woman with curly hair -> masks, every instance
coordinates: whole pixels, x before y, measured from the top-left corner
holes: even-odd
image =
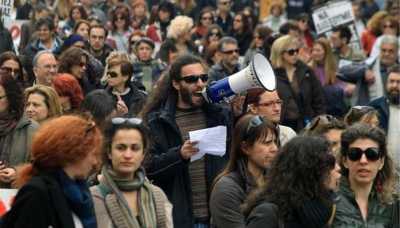
[[[2,226],[19,228],[26,227],[47,227],[70,228],[76,227],[93,228],[97,227],[92,198],[86,180],[89,175],[99,164],[102,141],[102,134],[93,121],[70,115],[57,118],[44,123],[35,135],[32,145],[32,163],[21,167],[15,185],[20,188],[11,209],[2,219]]]
[[[62,107],[57,92],[51,87],[46,86],[42,85],[35,85],[30,87],[25,90],[25,101],[26,99],[25,112],[27,117],[39,123],[40,124],[49,119],[62,115]]]
[[[69,113],[77,111],[79,109],[82,102],[84,98],[82,89],[79,84],[79,82],[71,75],[66,73],[64,74],[60,74],[56,77],[54,78],[53,82],[53,86],[59,96],[61,105],[63,110],[63,113]]]
[[[329,144],[324,138],[299,136],[293,139],[283,146],[268,171],[265,186],[261,188],[259,192],[249,197],[244,210],[247,217],[247,228],[276,227],[321,228],[326,227],[330,224],[334,217],[335,207],[333,200],[334,195],[332,191],[336,182],[340,177],[338,170],[335,163],[335,158],[329,151]]]
[[[30,159],[30,148],[32,136],[38,127],[38,124],[23,116],[24,110],[24,101],[23,92],[17,81],[13,79],[10,74],[1,74],[0,81],[0,187],[4,188],[6,187],[10,187],[10,183],[16,178],[16,170],[14,167],[22,163],[28,162]]]
[[[341,140],[341,163],[344,177],[340,185],[339,195],[341,196],[337,204],[337,210],[335,219],[333,223],[333,227],[343,228],[346,227],[393,227],[392,220],[393,209],[395,179],[394,166],[392,159],[386,148],[386,137],[384,132],[380,128],[362,124],[358,124],[348,128],[342,133]]]
[[[264,178],[267,171],[278,152],[276,133],[274,124],[261,116],[249,114],[242,117],[236,124],[228,163],[222,173],[215,178],[215,183],[212,190],[210,200],[210,210],[212,217],[212,222],[215,227],[245,227],[245,218],[241,212],[238,205],[242,204],[248,194],[257,187],[264,185]]]

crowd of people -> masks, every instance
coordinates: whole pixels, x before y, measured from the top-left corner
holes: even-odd
[[[229,227],[314,228],[400,228],[400,71],[400,2],[395,0],[351,0],[354,19],[351,24],[335,26],[325,34],[317,34],[312,19],[312,10],[328,2],[320,0],[274,0],[270,1],[232,0],[56,0],[15,1],[15,19],[28,20],[22,25],[20,43],[15,47],[9,32],[0,20],[0,188],[19,190],[9,210],[0,219],[0,227],[131,228],[225,228]],[[264,55],[272,66],[277,85],[273,91],[255,87],[217,103],[207,102],[203,91],[210,85],[246,68],[257,53]],[[226,132],[226,149],[222,157],[207,153],[199,159],[201,141],[191,139],[190,132],[224,125]]]

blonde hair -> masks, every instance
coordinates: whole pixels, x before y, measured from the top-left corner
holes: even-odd
[[[44,97],[44,101],[48,109],[48,116],[46,119],[62,115],[62,107],[57,93],[52,87],[41,85],[37,85],[30,87],[25,90],[25,100],[27,101],[30,95],[35,94],[39,94]]]
[[[112,67],[120,64],[124,62],[129,62],[129,63],[133,62],[128,53],[120,51],[112,51],[106,59],[106,64],[105,66],[103,75],[100,81],[101,81],[101,84],[106,85],[107,83],[107,75],[108,69]]]
[[[387,16],[388,16],[388,12],[384,11],[378,11],[368,20],[367,24],[367,28],[371,31],[377,36],[381,34],[381,23],[383,19]]]
[[[289,44],[297,44],[300,42],[294,37],[289,35],[285,35],[275,40],[271,48],[271,55],[270,57],[271,63],[273,66],[274,67],[283,67],[285,61],[282,56],[283,52],[291,45]]]
[[[329,41],[325,38],[320,38],[314,42],[314,45],[321,45],[324,51],[325,52],[323,61],[325,78],[325,84],[330,85],[334,84],[336,81],[336,77],[337,67],[336,60],[331,49]],[[310,64],[310,68],[315,69],[317,66],[317,64],[313,59]]]
[[[177,39],[186,32],[190,32],[190,31],[193,26],[193,19],[187,16],[177,16],[170,22],[170,26],[168,28],[167,37],[170,38]]]

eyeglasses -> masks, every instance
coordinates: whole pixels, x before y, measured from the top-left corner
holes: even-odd
[[[234,22],[242,22],[242,20],[240,19],[234,19]]]
[[[107,75],[111,78],[116,78],[120,75],[118,73],[114,72],[107,72]]]
[[[122,21],[126,19],[123,17],[118,17],[114,20],[117,21]]]
[[[86,62],[82,62],[80,63],[79,64],[80,67],[84,67],[88,64]]]
[[[366,157],[369,161],[377,161],[381,156],[378,148],[373,148],[373,147],[362,150],[361,148],[353,147],[354,148],[349,148],[347,152],[347,157],[352,161],[359,161],[364,153]]]
[[[221,5],[226,5],[230,4],[230,1],[226,1],[224,2],[220,2]]]
[[[2,95],[4,96],[0,96],[0,100],[1,100],[7,97],[6,95]]]
[[[250,120],[246,129],[246,135],[249,135],[250,130],[259,126],[263,124],[264,122],[263,118],[257,115],[257,116],[252,117]]]
[[[287,50],[283,51],[287,53],[291,56],[292,56],[299,53],[299,49],[289,49]]]
[[[234,49],[232,50],[222,51],[222,53],[231,55],[231,54],[235,53],[239,53],[239,49]]]
[[[19,75],[20,69],[8,67],[1,67],[0,69],[1,71],[9,73],[15,75]]]
[[[143,120],[139,118],[130,118],[114,117],[116,118],[112,118],[111,123],[114,125],[119,125],[127,123],[127,124],[138,125],[142,124]]]
[[[206,74],[203,74],[199,75],[190,75],[182,77],[179,79],[185,81],[187,83],[192,84],[198,82],[199,79],[204,83],[208,81],[208,75]]]
[[[276,101],[272,101],[263,103],[259,103],[258,106],[262,106],[269,107],[275,105],[280,105],[278,106],[282,105],[283,101],[281,100],[274,100]]]

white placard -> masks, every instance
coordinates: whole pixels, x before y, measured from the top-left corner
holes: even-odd
[[[0,189],[0,217],[4,215],[10,209],[13,202],[18,190],[16,189]]]
[[[350,23],[354,21],[354,14],[353,14],[351,2],[347,0],[339,0],[341,1],[330,2],[314,10],[312,16],[315,27],[318,34],[321,34],[331,30],[334,27],[341,25]]]
[[[0,0],[0,11],[1,19],[6,28],[8,26],[12,21],[12,11],[14,3],[14,0]]]

